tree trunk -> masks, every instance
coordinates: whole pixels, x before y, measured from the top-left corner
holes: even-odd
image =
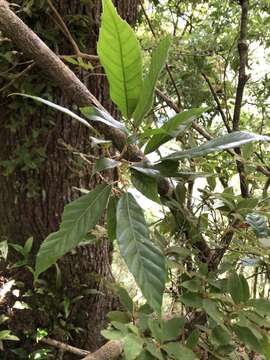
[[[61,114],[18,97],[6,99],[8,93],[22,91],[47,98],[51,97],[56,102],[69,107],[61,93],[61,89],[58,89],[35,68],[25,75],[21,75],[15,82],[8,84],[8,78],[0,82],[0,88],[9,85],[1,92],[0,119],[1,125],[0,142],[1,146],[0,161],[1,168],[0,179],[0,238],[22,245],[29,236],[34,236],[34,254],[46,236],[57,229],[65,204],[79,196],[79,192],[73,187],[91,189],[101,180],[98,176],[91,178],[91,165],[82,160],[79,153],[90,154],[97,157],[101,155],[101,150],[93,150],[90,145],[88,130]],[[115,298],[104,284],[113,280],[110,269],[112,246],[104,238],[96,245],[79,247],[59,261],[62,283],[56,299],[52,299],[47,303],[53,307],[44,324],[44,316],[36,316],[33,327],[50,327],[56,336],[62,341],[68,331],[72,336],[73,344],[84,349],[94,350],[101,344],[100,329],[104,327],[106,313],[115,306]],[[68,26],[81,51],[95,55],[98,32],[100,24],[101,1],[91,1],[85,6],[81,0],[56,0],[55,6]],[[51,10],[45,1],[45,5],[33,5],[27,10],[31,17],[25,16],[24,21],[52,48],[61,55],[74,54],[74,50],[53,19]],[[101,73],[100,65],[96,63],[93,72],[78,70],[80,76],[106,109],[115,115],[115,111],[109,99],[108,85],[105,77],[95,73]],[[119,0],[115,2],[121,16],[134,25],[137,13],[137,0]],[[4,39],[1,51],[10,56],[12,60],[0,59],[0,73],[4,72],[16,62],[26,61],[22,54],[9,53],[13,45]],[[59,309],[59,303],[83,294],[90,289],[98,289],[99,295],[85,295],[82,299],[75,302],[68,309],[67,319],[63,318],[60,324],[57,318],[59,311],[63,312],[63,307]],[[16,270],[13,274],[17,280],[24,281],[29,286],[30,273]],[[30,324],[25,320],[23,310],[15,313],[22,330]],[[51,269],[48,287],[54,288],[55,272]],[[68,324],[86,331],[78,334],[66,328]],[[17,73],[25,69],[26,65],[20,63],[15,69]],[[106,176],[112,178],[115,174],[109,171]],[[32,307],[38,306],[34,300]],[[21,6],[23,1],[16,1]]]

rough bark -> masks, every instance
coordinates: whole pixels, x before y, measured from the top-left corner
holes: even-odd
[[[67,151],[63,143],[67,144],[77,151],[89,154],[93,152],[89,144],[89,131],[81,126],[72,122],[59,113],[53,113],[47,109],[37,106],[29,114],[24,110],[16,109],[17,114],[12,110],[14,103],[22,100],[6,98],[6,93],[2,93],[0,110],[1,118],[1,124],[0,143],[3,150],[0,155],[0,162],[14,159],[24,148],[25,140],[31,137],[34,129],[47,128],[38,137],[27,151],[32,152],[37,145],[45,150],[45,156],[42,162],[34,169],[25,168],[19,161],[10,175],[3,175],[3,167],[0,176],[0,214],[1,218],[0,231],[1,236],[11,241],[23,244],[27,237],[34,236],[36,250],[44,238],[51,232],[57,229],[63,210],[64,205],[80,195],[73,187],[86,188],[90,189],[98,182],[99,178],[91,179],[91,168],[84,163],[75,155]],[[80,294],[83,286],[100,290],[104,295],[90,295],[75,303],[72,307],[69,319],[75,326],[85,329],[85,333],[78,336],[74,333],[74,344],[79,347],[92,350],[99,346],[101,341],[99,333],[105,322],[105,315],[114,305],[114,296],[105,288],[102,278],[108,281],[112,281],[112,276],[110,271],[111,255],[111,247],[105,239],[97,246],[82,246],[64,258],[60,263],[62,275],[62,293],[71,298]],[[59,1],[54,4],[64,20],[73,15],[83,15],[87,16],[91,24],[87,41],[87,51],[93,55],[95,51],[101,10],[101,1],[90,2],[87,6],[80,1]],[[113,113],[114,110],[109,100],[108,85],[104,77],[95,77],[85,78],[85,73],[81,72],[81,78],[104,107]],[[43,81],[45,92],[49,86],[56,101],[64,105],[70,104],[63,98],[43,72],[35,76],[38,68],[34,68],[31,74],[33,91]],[[121,15],[132,24],[136,18],[136,0],[119,0],[115,2]],[[43,26],[53,26],[47,12],[41,12],[25,19],[34,29],[36,20]],[[68,42],[63,40],[63,36],[59,33],[60,43],[57,47],[56,52],[67,54],[72,51]],[[23,126],[16,127],[15,131],[10,128],[10,123],[21,116]],[[10,92],[18,90],[18,83],[15,88],[11,87]],[[56,125],[49,125],[52,120]],[[93,155],[100,156],[99,151]],[[25,79],[21,79],[22,86]]]

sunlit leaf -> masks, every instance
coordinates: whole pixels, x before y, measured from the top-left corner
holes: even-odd
[[[149,73],[143,82],[143,85],[138,104],[137,105],[135,111],[133,115],[134,120],[134,124],[138,127],[141,123],[143,119],[148,113],[152,107],[155,88],[159,75],[163,68],[166,62],[171,42],[169,35],[162,40],[160,42],[157,47],[153,52],[151,62]]]
[[[128,131],[124,125],[120,122],[114,119],[110,114],[99,109],[95,107],[80,107],[80,112],[88,119],[95,122],[100,122],[112,127],[119,129],[126,133],[128,133]]]
[[[176,115],[167,121],[161,128],[167,134],[158,134],[153,136],[147,144],[145,150],[145,154],[151,153],[155,150],[160,146],[170,140],[184,133],[191,127],[192,123],[195,119],[199,117],[209,109],[207,108],[197,108],[185,111]]]
[[[179,160],[186,158],[193,158],[197,157],[204,156],[211,153],[228,149],[232,149],[253,141],[261,141],[268,142],[270,141],[270,137],[251,133],[241,131],[237,131],[220,137],[209,141],[202,145],[188,150],[180,151],[174,153],[164,158],[164,159]]]
[[[105,70],[109,81],[110,89],[110,96],[113,101],[119,108],[124,116],[129,119],[134,111],[140,95],[142,86],[142,63],[140,46],[132,29],[117,13],[115,8],[111,0],[102,0],[103,10],[99,39],[97,49],[100,61]]]

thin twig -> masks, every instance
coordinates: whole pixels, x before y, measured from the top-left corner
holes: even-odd
[[[76,54],[79,55],[81,53],[79,48],[76,42],[73,38],[69,30],[61,16],[53,4],[51,0],[47,0],[48,4],[54,15],[56,21],[55,21],[58,26],[62,31],[64,35],[65,35],[72,45]]]
[[[22,77],[29,71],[34,67],[35,63],[33,63],[33,62],[29,65],[22,71],[16,75],[14,77],[12,80],[1,88],[0,89],[0,93],[9,88],[14,82],[19,80]]]
[[[206,74],[202,72],[203,73],[201,73],[203,77],[208,85],[214,99],[216,103],[220,114],[224,124],[228,132],[231,132],[231,129],[229,123],[225,114],[223,110],[220,102],[216,92],[213,87],[209,79]]]
[[[59,58],[64,59],[68,57],[71,58],[83,58],[93,61],[99,61],[99,57],[97,55],[93,55],[85,53],[81,53],[81,52],[78,54],[73,54],[63,55],[59,55]]]

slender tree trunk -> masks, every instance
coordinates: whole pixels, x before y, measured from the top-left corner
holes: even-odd
[[[29,236],[34,236],[34,253],[39,248],[40,244],[48,234],[57,229],[65,204],[79,196],[78,188],[92,189],[100,180],[99,176],[91,178],[91,165],[82,160],[79,153],[90,154],[98,157],[103,152],[90,148],[89,131],[61,114],[20,98],[6,98],[7,94],[16,91],[23,91],[48,98],[52,97],[59,104],[73,106],[66,103],[59,90],[34,67],[28,74],[20,77],[0,94],[0,122],[1,126],[0,139],[1,148],[0,159],[1,170],[0,177],[0,237],[11,242],[23,244]],[[60,260],[61,280],[61,289],[58,293],[58,301],[70,300],[87,293],[88,289],[98,289],[98,295],[85,295],[82,299],[72,303],[68,309],[67,319],[63,318],[60,324],[56,314],[64,308],[52,309],[44,325],[44,316],[36,317],[34,327],[49,326],[60,340],[67,331],[64,324],[71,324],[75,327],[85,329],[79,335],[74,331],[70,331],[74,344],[81,348],[93,350],[101,344],[100,329],[104,326],[106,313],[115,306],[115,298],[104,284],[113,280],[111,273],[111,246],[105,238],[96,245],[80,247]],[[56,0],[54,5],[69,28],[81,51],[95,54],[98,31],[100,23],[101,1],[90,1],[86,6],[80,0]],[[74,50],[59,28],[59,24],[46,3],[42,8],[37,4],[28,9],[29,17],[25,16],[24,20],[59,54],[74,54]],[[105,76],[93,74],[102,73],[98,63],[93,63],[96,67],[92,73],[80,70],[80,76],[99,100],[111,113],[116,114],[109,98],[108,85]],[[119,0],[115,2],[120,15],[132,24],[136,21],[137,0]],[[17,279],[29,284],[30,273],[16,270],[13,274]],[[27,327],[23,312],[15,314],[18,320]],[[6,71],[10,64],[0,60],[0,72]],[[55,272],[51,269],[49,286],[53,288],[55,280]],[[6,40],[2,44],[2,51],[14,50]],[[16,61],[26,61],[21,54],[15,54]],[[0,82],[0,88],[8,84],[8,79]],[[25,65],[19,65],[14,69],[25,69]],[[107,177],[112,178],[115,174],[108,172]],[[21,6],[23,1],[16,1]]]

